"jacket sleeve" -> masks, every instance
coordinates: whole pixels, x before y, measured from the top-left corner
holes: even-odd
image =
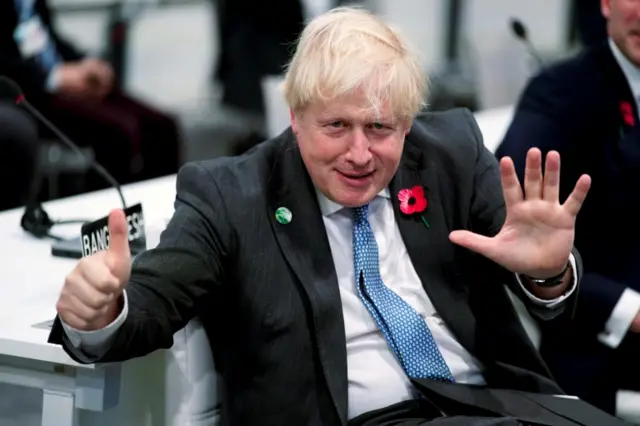
[[[45,87],[47,76],[37,65],[33,60],[26,60],[10,52],[0,49],[0,74],[13,80],[18,84],[29,99],[31,99],[43,92]]]
[[[59,320],[55,323],[50,336],[50,343],[62,344],[66,352],[78,362],[85,363],[122,361],[145,355],[158,349],[166,349],[172,346],[174,333],[180,330],[197,314],[202,303],[216,296],[232,242],[232,232],[228,226],[227,214],[223,199],[209,171],[199,164],[193,163],[183,167],[178,174],[177,193],[174,215],[162,235],[158,247],[141,254],[134,260],[130,282],[125,286],[128,309],[127,317],[112,337],[105,353],[88,355],[77,349],[69,340]]]
[[[64,62],[76,61],[82,59],[85,55],[85,53],[81,51],[68,40],[61,36],[55,27],[54,22],[54,13],[46,1],[38,0],[38,10],[44,26],[48,28],[51,36],[56,46],[58,51]]]

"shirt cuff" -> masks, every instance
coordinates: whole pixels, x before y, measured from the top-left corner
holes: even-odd
[[[598,340],[605,345],[614,349],[618,347],[627,333],[634,319],[640,310],[640,294],[632,289],[626,288],[613,310],[602,332],[598,334]]]
[[[47,77],[45,85],[45,88],[47,92],[53,93],[57,91],[59,86],[60,74],[60,67],[61,66],[57,65],[52,68]]]
[[[124,322],[128,314],[128,304],[126,291],[123,291],[123,307],[121,312],[117,318],[111,323],[102,329],[91,331],[84,331],[73,328],[61,320],[63,328],[70,342],[74,348],[79,349],[89,354],[99,353],[112,342],[111,340]]]
[[[516,274],[516,278],[526,296],[535,304],[539,306],[546,307],[550,309],[557,307],[558,305],[562,303],[575,292],[578,282],[577,269],[575,259],[573,254],[570,254],[569,260],[571,268],[573,272],[573,281],[571,287],[563,294],[557,298],[548,300],[539,298],[531,293],[523,283],[518,273]]]

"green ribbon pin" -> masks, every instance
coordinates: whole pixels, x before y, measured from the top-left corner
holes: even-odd
[[[280,207],[275,211],[275,216],[278,222],[282,224],[288,224],[291,222],[292,218],[292,213],[288,208],[284,207]]]

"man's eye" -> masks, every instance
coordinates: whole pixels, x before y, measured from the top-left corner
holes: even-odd
[[[329,124],[331,127],[338,128],[342,127],[343,123],[340,121],[334,121]]]
[[[386,126],[384,124],[376,122],[375,122],[371,124],[371,127],[375,130],[381,130],[385,128]]]

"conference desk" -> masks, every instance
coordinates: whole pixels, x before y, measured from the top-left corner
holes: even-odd
[[[66,275],[72,270],[77,261],[51,256],[51,240],[39,240],[25,233],[19,226],[23,209],[17,209],[0,213],[0,251],[2,262],[0,273],[0,382],[43,390],[42,418],[41,425],[46,426],[76,426],[83,417],[82,424],[105,424],[104,421],[90,421],[91,413],[97,413],[114,408],[122,401],[120,412],[128,405],[130,419],[132,410],[147,404],[146,417],[155,417],[151,424],[164,424],[163,401],[157,404],[142,400],[149,397],[149,389],[164,389],[162,369],[150,367],[164,362],[162,353],[155,353],[145,358],[121,364],[93,365],[82,365],[71,360],[61,347],[46,343],[49,332],[47,324],[55,315],[55,305]],[[128,204],[142,203],[146,228],[150,240],[155,239],[172,213],[175,194],[175,175],[123,187],[123,193]],[[121,207],[116,191],[111,189],[46,203],[45,208],[53,220],[74,218],[94,220],[107,214],[111,209]],[[79,236],[79,226],[60,226],[55,229],[57,234],[70,237]],[[128,425],[142,425],[133,419]],[[128,386],[120,386],[123,380],[128,382]],[[111,422],[120,426],[126,426],[121,422]],[[156,399],[163,400],[160,393]],[[140,391],[146,395],[136,395]]]

